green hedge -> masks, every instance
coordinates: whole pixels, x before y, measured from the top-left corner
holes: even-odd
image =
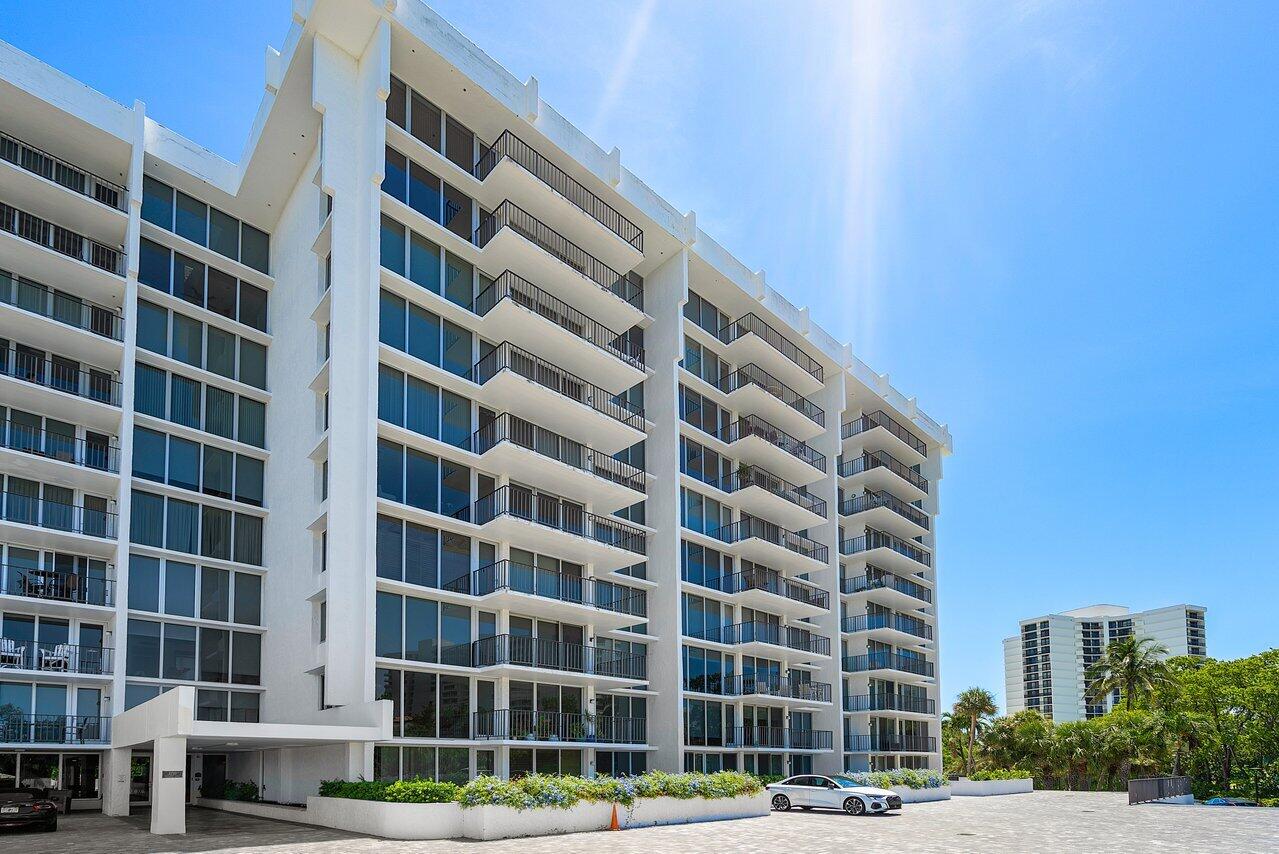
[[[484,775],[463,786],[418,779],[389,783],[374,781],[324,781],[319,788],[319,796],[403,803],[436,803],[459,802],[463,808],[490,805],[505,806],[518,810],[541,808],[566,809],[582,802],[616,803],[629,806],[640,798],[715,799],[755,794],[763,790],[760,781],[752,775],[728,771],[711,774],[669,774],[653,770],[641,776],[616,778],[530,775],[512,781]]]
[[[216,799],[240,801],[259,801],[259,789],[257,784],[252,781],[241,782],[230,780],[225,780],[220,787],[201,785],[200,792],[201,796]]]
[[[319,796],[400,803],[447,803],[457,801],[462,788],[454,783],[415,778],[392,782],[358,780],[353,782],[337,780],[322,782],[319,788]]]
[[[967,778],[973,781],[988,781],[1009,780],[1028,779],[1032,777],[1031,772],[1018,769],[995,769],[997,770],[976,771]]]

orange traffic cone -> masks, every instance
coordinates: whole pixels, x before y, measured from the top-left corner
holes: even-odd
[[[610,824],[608,830],[613,831],[620,831],[621,829],[619,822],[617,808],[617,804],[614,802],[612,809],[612,814]]]

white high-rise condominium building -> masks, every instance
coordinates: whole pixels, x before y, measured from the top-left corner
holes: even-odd
[[[121,813],[132,801],[162,804],[226,778],[262,783],[270,800],[302,801],[322,778],[498,775],[736,768],[768,773],[938,765],[935,517],[948,432],[720,245],[540,99],[536,79],[521,83],[418,1],[299,0],[283,50],[267,52],[265,96],[241,161],[228,162],[151,120],[141,102],[126,108],[0,42],[0,380],[3,576],[0,580],[0,780],[67,787],[79,804]]]
[[[1020,621],[1019,635],[1003,640],[1007,707],[1009,713],[1033,708],[1058,722],[1073,721],[1100,716],[1110,710],[1119,698],[1108,695],[1101,704],[1088,701],[1086,670],[1102,656],[1109,642],[1126,637],[1150,638],[1168,649],[1168,656],[1206,656],[1205,607],[1180,604],[1131,614],[1127,607],[1102,604]]]

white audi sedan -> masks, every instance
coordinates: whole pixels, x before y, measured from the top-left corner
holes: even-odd
[[[771,795],[771,808],[777,811],[789,811],[793,806],[805,810],[816,808],[841,809],[852,815],[876,814],[900,809],[902,805],[901,797],[893,791],[860,785],[846,776],[797,775],[765,786]]]

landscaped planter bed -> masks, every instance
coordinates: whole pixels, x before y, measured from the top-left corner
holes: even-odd
[[[976,781],[962,777],[957,780],[953,780],[950,785],[951,793],[955,796],[991,796],[1033,792],[1033,779],[1029,778],[997,780],[986,780]]]
[[[193,806],[208,808],[271,819],[300,823],[313,823],[309,816],[309,810],[303,807],[253,801],[232,800],[216,798],[197,797],[192,799]]]
[[[462,809],[458,803],[399,803],[313,796],[307,798],[307,811],[310,823],[332,828],[382,837],[408,840],[451,839],[464,837]]]
[[[952,795],[951,788],[947,786],[932,788],[913,789],[905,786],[894,786],[890,788],[901,797],[903,804],[919,803],[949,800]]]

